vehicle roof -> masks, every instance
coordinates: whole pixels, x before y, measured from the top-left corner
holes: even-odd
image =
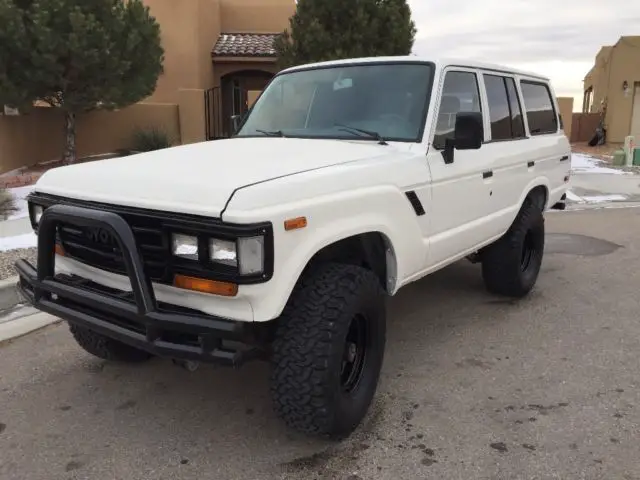
[[[279,73],[284,73],[311,68],[346,65],[356,63],[374,64],[376,63],[399,62],[419,63],[430,62],[434,63],[437,67],[444,68],[448,66],[455,66],[497,71],[540,79],[548,82],[549,78],[539,73],[521,70],[504,65],[481,62],[463,58],[437,58],[426,56],[383,56],[379,57],[372,57],[354,58],[313,63],[292,67],[284,70]]]

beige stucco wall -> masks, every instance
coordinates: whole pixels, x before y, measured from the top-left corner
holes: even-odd
[[[640,37],[622,37],[614,46],[602,48],[596,57],[595,65],[585,78],[584,89],[593,87],[594,93],[593,100],[594,112],[600,112],[602,104],[606,105],[605,123],[607,128],[607,142],[612,143],[622,143],[630,131],[633,102],[633,83],[640,81]],[[630,87],[626,96],[622,87],[625,79]]]
[[[289,26],[288,20],[294,13],[296,8],[296,4],[295,0],[220,0],[221,20],[222,31],[229,33],[279,33]]]
[[[178,105],[174,104],[144,104],[140,103],[115,112],[101,111],[92,112],[78,117],[77,126],[77,141],[78,155],[81,156],[111,152],[118,149],[131,148],[132,134],[139,129],[157,128],[163,130],[174,144],[179,144],[181,140]]]
[[[20,167],[59,158],[63,150],[63,127],[62,118],[59,111],[52,109],[36,109],[28,115],[12,116],[0,116],[0,174]]]
[[[573,111],[574,97],[558,97],[557,99],[560,112],[563,122],[564,130],[567,137],[571,139],[572,119],[573,115]]]
[[[198,89],[181,89],[179,92],[179,117],[182,142],[184,144],[201,142],[206,140],[205,121],[204,91]]]
[[[640,38],[636,44],[629,42],[619,42],[613,50],[611,62],[610,81],[608,85],[608,97],[606,117],[607,135],[607,141],[611,143],[622,143],[630,131],[633,102],[633,88],[634,82],[640,82]],[[626,96],[623,90],[622,85],[625,80],[629,83],[629,90]]]
[[[98,111],[78,116],[76,136],[77,153],[79,157],[95,154],[108,153],[120,149],[130,148],[132,144],[132,135],[137,129],[156,128],[165,131],[173,143],[181,143],[181,138],[178,105],[172,104],[137,104],[121,110],[112,112]],[[38,108],[25,115],[6,117],[0,115],[0,174],[20,167],[60,158],[64,147],[63,117],[61,110],[50,108]]]
[[[146,101],[162,103],[178,103],[178,89],[205,89],[212,86],[213,78],[210,53],[221,31],[220,18],[220,0],[144,0],[161,26],[162,42],[165,50],[164,73],[159,79],[156,90]]]

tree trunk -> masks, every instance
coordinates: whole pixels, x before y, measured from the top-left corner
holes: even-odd
[[[74,163],[76,159],[76,122],[75,113],[67,111],[65,113],[65,147],[63,161],[65,165],[68,165]]]

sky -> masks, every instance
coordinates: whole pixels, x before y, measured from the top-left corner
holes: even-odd
[[[414,44],[414,54],[464,58],[502,64],[538,73],[550,77],[557,95],[574,97],[574,111],[582,111],[582,81],[594,63],[595,57],[602,45],[613,45],[621,35],[640,35],[640,0],[408,0],[418,32]]]

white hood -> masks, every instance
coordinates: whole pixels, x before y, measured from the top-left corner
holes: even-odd
[[[62,167],[46,172],[36,184],[35,191],[65,197],[128,206],[219,217],[234,191],[242,187],[302,172],[377,156],[390,147],[380,146],[373,142],[363,143],[347,141],[276,138],[237,138],[192,144],[124,157]]]

